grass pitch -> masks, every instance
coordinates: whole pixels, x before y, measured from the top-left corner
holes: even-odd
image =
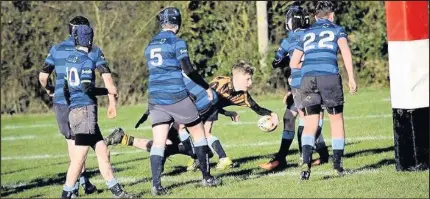
[[[237,124],[232,123],[228,118],[221,116],[219,121],[214,125],[213,132],[221,141],[229,157],[240,164],[240,167],[224,171],[217,171],[212,167],[212,174],[222,177],[224,184],[216,188],[195,188],[201,178],[200,172],[186,172],[187,157],[180,155],[172,156],[167,162],[161,183],[173,193],[164,197],[185,197],[239,197],[243,198],[258,197],[339,197],[364,197],[368,198],[383,197],[393,198],[418,197],[429,198],[429,171],[417,172],[395,172],[391,108],[388,89],[363,89],[356,96],[346,95],[345,113],[346,143],[344,166],[349,172],[347,176],[337,177],[332,171],[332,163],[314,167],[309,181],[303,182],[298,180],[299,176],[297,141],[293,143],[291,152],[287,159],[289,166],[281,170],[267,172],[259,168],[258,164],[268,161],[279,148],[282,129],[281,125],[273,133],[264,133],[256,127],[259,116],[249,109],[229,106],[228,110],[238,110],[242,121]],[[21,198],[37,197],[48,198],[59,198],[65,179],[68,162],[65,139],[59,134],[53,111],[47,114],[2,116],[1,123],[1,197]],[[129,192],[145,197],[150,197],[151,177],[150,173],[149,154],[131,147],[115,146],[111,148],[111,158],[116,176]],[[99,116],[99,124],[105,137],[117,126],[123,127],[128,133],[137,137],[152,138],[150,126],[147,122],[138,129],[134,129],[134,124],[146,109],[146,105],[119,107],[116,120],[109,120],[106,116],[106,109],[100,107]],[[112,196],[99,173],[94,152],[90,151],[87,161],[87,166],[92,181],[99,189],[99,193],[86,195],[80,190],[81,198],[99,198]],[[281,100],[282,96],[273,96],[257,97],[257,102],[261,105],[275,111],[282,117],[284,110]],[[329,118],[325,117],[323,132],[327,145],[331,146]],[[213,166],[218,160],[216,155],[211,161]]]

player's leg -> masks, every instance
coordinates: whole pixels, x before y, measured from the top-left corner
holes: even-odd
[[[320,90],[323,102],[328,114],[330,122],[331,132],[332,138],[333,160],[333,166],[336,171],[341,175],[343,171],[342,163],[342,159],[344,154],[345,140],[345,134],[344,125],[343,110],[344,98],[343,94],[342,81],[340,75],[328,75],[324,76],[318,77],[318,82],[322,82],[318,86],[318,90]]]
[[[232,160],[228,157],[227,156],[225,151],[221,144],[220,140],[215,136],[212,133],[212,128],[215,121],[211,120],[213,121],[208,121],[204,122],[204,127],[205,133],[206,139],[207,137],[209,147],[218,155],[219,159],[219,161],[217,165],[216,164],[216,169],[220,170],[224,170],[233,166],[233,164]]]
[[[329,156],[328,149],[325,142],[322,134],[322,130],[324,114],[324,110],[323,108],[320,114],[320,118],[318,126],[317,134],[316,135],[315,150],[319,155],[319,159],[315,160],[312,164],[313,165],[318,165],[327,163],[329,159]]]
[[[299,151],[300,165],[303,164],[302,147],[302,137],[304,126],[304,114],[302,110],[300,109],[298,109],[298,117],[299,119],[297,131],[297,139]]]
[[[172,116],[165,109],[168,105],[165,106],[161,105],[151,105],[150,103],[149,109],[150,111],[152,128],[153,138],[152,146],[150,152],[150,159],[152,178],[152,187],[151,191],[153,196],[158,195],[164,195],[168,193],[166,189],[161,185],[161,175],[163,168],[163,162],[164,158],[166,141],[170,125],[173,121]]]
[[[202,186],[216,186],[221,183],[221,180],[214,177],[210,174],[209,159],[208,154],[210,150],[207,140],[205,136],[205,132],[204,127],[199,114],[196,107],[189,97],[169,108],[169,112],[174,113],[173,116],[174,120],[180,124],[184,124],[188,131],[189,131],[193,141],[194,149],[196,155],[199,162],[199,167],[203,175]],[[186,109],[183,108],[186,107]]]
[[[68,105],[56,104],[54,104],[54,110],[59,128],[61,134],[65,137],[67,145],[69,158],[71,162],[71,160],[72,154],[74,150],[75,143],[74,142],[74,137],[72,134],[69,123],[69,109]],[[79,185],[80,183],[83,187],[86,194],[90,194],[96,191],[97,190],[95,186],[96,185],[91,184],[85,168],[85,164],[84,162],[80,176],[79,181],[76,182],[75,185],[74,195],[78,196]]]
[[[107,146],[115,145],[120,144],[126,146],[133,146],[139,149],[141,149],[149,152],[152,145],[152,140],[143,138],[138,138],[134,136],[125,133],[123,129],[119,127],[115,128],[111,134],[105,138],[104,139]]]
[[[294,133],[295,125],[295,119],[298,113],[297,114],[297,110],[294,105],[293,103],[291,106],[287,106],[283,119],[284,126],[283,131],[281,138],[281,144],[279,149],[277,153],[273,159],[272,159],[267,163],[266,163],[259,165],[262,168],[269,171],[274,169],[280,166],[285,166],[287,165],[286,156],[288,155],[289,149],[293,141],[295,132]]]
[[[300,91],[301,95],[302,110],[304,114],[304,122],[305,124],[301,140],[302,140],[302,147],[303,161],[302,170],[300,176],[301,180],[305,180],[309,179],[312,159],[312,155],[315,142],[315,136],[318,128],[318,124],[321,108],[321,97],[319,93],[314,91],[318,90],[316,88],[317,84],[316,77],[306,76],[302,78]]]
[[[110,153],[103,139],[99,126],[98,127],[97,110],[98,110],[96,105],[91,105],[82,107],[82,111],[81,115],[73,115],[83,118],[83,125],[76,129],[76,132],[84,132],[75,135],[75,146],[90,146],[94,149],[97,159],[100,172],[102,176],[106,182],[106,184],[111,191],[115,198],[129,198],[133,197],[133,196],[124,191],[123,187],[120,185],[114,176],[112,167],[110,161]]]

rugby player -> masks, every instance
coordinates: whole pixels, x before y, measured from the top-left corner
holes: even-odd
[[[74,137],[70,131],[69,120],[69,109],[64,97],[63,88],[63,83],[66,72],[66,58],[71,54],[75,52],[74,39],[72,36],[72,30],[79,25],[86,25],[90,26],[90,22],[84,16],[76,16],[68,23],[69,38],[52,47],[51,48],[39,76],[39,80],[49,96],[53,97],[54,103],[54,110],[59,128],[61,134],[65,137],[68,148],[69,159],[73,150],[74,142]],[[115,90],[110,71],[104,56],[100,48],[94,45],[88,55],[95,64],[98,70],[101,74],[104,81],[108,83],[106,87],[111,87],[111,90]],[[78,194],[79,184],[82,186],[86,194],[90,194],[96,191],[96,186],[90,183],[88,174],[85,170],[85,165],[84,163],[81,175],[78,182],[76,182],[75,189],[75,194]],[[55,80],[55,87],[47,83],[52,72],[55,72],[56,79]],[[110,108],[110,110],[115,110],[114,108]]]
[[[306,10],[299,6],[293,6],[288,9],[286,16],[285,27],[288,32],[288,37],[282,40],[281,44],[276,53],[274,61],[272,63],[272,68],[286,68],[285,76],[288,78],[288,91],[283,100],[286,105],[287,105],[283,120],[284,126],[280,147],[276,155],[267,163],[259,165],[262,168],[269,171],[279,167],[284,167],[287,165],[286,156],[287,156],[295,134],[295,119],[298,114],[300,118],[297,132],[298,138],[300,159],[302,159],[302,150],[300,141],[303,129],[303,122],[302,120],[303,114],[300,110],[300,102],[299,98],[296,94],[300,86],[301,74],[300,69],[289,69],[289,61],[295,46],[299,41],[299,39],[305,28],[306,28],[310,25],[309,14]],[[313,165],[327,163],[329,158],[328,150],[321,134],[323,121],[323,113],[321,111],[316,143],[316,151],[320,154],[320,159],[316,160]]]
[[[351,95],[357,93],[357,86],[354,77],[351,53],[344,28],[333,23],[334,19],[334,6],[333,2],[327,1],[318,1],[315,7],[315,16],[316,22],[306,29],[300,38],[300,42],[295,47],[290,63],[290,68],[301,68],[302,78],[298,95],[302,102],[302,110],[304,113],[305,124],[302,137],[303,163],[300,175],[300,179],[305,180],[309,179],[311,171],[312,152],[315,141],[315,135],[317,131],[319,117],[322,105],[326,108],[330,121],[331,129],[333,156],[333,167],[341,176],[344,170],[342,164],[345,142],[345,136],[343,116],[343,109],[344,99],[341,76],[340,77],[337,59],[337,52],[340,49],[349,81],[348,83]],[[302,56],[304,59],[303,63],[301,63]]]
[[[63,88],[65,100],[69,106],[70,111],[69,113],[70,129],[75,138],[75,144],[71,158],[71,162],[67,172],[66,181],[63,187],[62,198],[71,198],[73,194],[74,185],[79,175],[86,158],[89,148],[92,147],[96,154],[101,174],[106,181],[106,184],[113,194],[115,198],[132,198],[133,196],[127,193],[114,177],[113,172],[109,158],[109,151],[103,140],[100,129],[98,125],[97,102],[97,96],[102,95],[108,95],[109,99],[109,104],[115,109],[116,99],[116,89],[108,88],[95,88],[95,74],[96,64],[88,55],[92,47],[93,39],[93,32],[92,28],[86,25],[80,25],[72,30],[73,37],[76,50],[65,58],[66,75],[64,77],[64,83]],[[115,110],[114,111],[108,111],[109,118],[113,118],[117,115]]]
[[[150,154],[152,177],[152,195],[163,195],[169,193],[161,186],[161,176],[166,142],[170,126],[174,122],[186,126],[193,138],[194,149],[196,156],[202,164],[199,167],[203,177],[202,186],[216,186],[221,184],[221,180],[211,175],[210,171],[208,155],[209,149],[207,140],[205,136],[203,124],[196,107],[189,96],[184,83],[182,72],[199,85],[205,89],[209,100],[212,100],[213,96],[212,91],[209,86],[193,67],[188,54],[187,45],[185,41],[176,35],[181,27],[181,14],[178,8],[169,7],[162,10],[157,16],[162,29],[157,35],[153,37],[148,45],[145,49],[144,55],[147,61],[147,66],[149,70],[149,106],[153,135],[153,143],[151,147]]]

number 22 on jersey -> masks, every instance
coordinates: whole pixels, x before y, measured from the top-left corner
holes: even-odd
[[[304,36],[304,51],[315,49],[316,46],[313,43],[312,45],[310,44],[316,40],[314,39],[318,39],[317,47],[320,49],[326,48],[327,49],[332,49],[335,47],[331,44],[327,42],[333,42],[335,38],[333,31],[323,31],[316,35],[316,34],[312,32],[308,33]]]

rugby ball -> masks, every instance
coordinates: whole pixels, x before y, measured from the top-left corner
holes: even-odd
[[[258,126],[260,129],[261,130],[265,132],[271,132],[275,130],[277,126],[272,127],[272,123],[271,116],[262,116],[258,121]]]

